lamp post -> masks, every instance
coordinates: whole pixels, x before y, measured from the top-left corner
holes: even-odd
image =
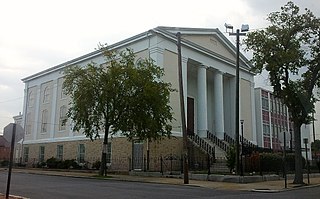
[[[309,166],[308,155],[308,151],[307,147],[308,143],[308,138],[304,138],[303,140],[305,145],[306,157],[307,168],[307,172],[308,184],[310,184],[309,173]]]
[[[246,34],[247,33],[242,33],[249,30],[249,25],[242,25],[241,29],[241,33],[239,29],[236,30],[236,33],[233,33],[233,26],[225,23],[226,30],[232,30],[232,32],[229,32],[229,36],[236,36],[236,94],[235,107],[236,111],[235,123],[235,128],[236,132],[235,132],[236,152],[236,172],[238,175],[240,170],[239,159],[239,153],[240,149],[239,142],[239,70],[240,60],[239,58],[240,54],[239,50],[240,36],[245,36]]]
[[[243,134],[243,130],[244,120],[240,120],[241,124],[241,162],[240,163],[241,171],[240,175],[243,176],[244,169],[243,168],[243,138],[244,140]]]
[[[283,168],[285,183],[285,188],[287,188],[287,181],[286,166],[286,132],[284,132],[284,140],[283,155]]]

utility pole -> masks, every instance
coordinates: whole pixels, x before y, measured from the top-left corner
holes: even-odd
[[[9,170],[8,175],[7,182],[6,197],[5,195],[6,199],[10,198],[9,197],[10,188],[11,182],[11,178],[13,162],[14,148],[15,144],[16,130],[16,124],[14,123],[13,122],[12,135],[11,143],[10,154]]]
[[[239,48],[240,40],[240,36],[244,36],[247,34],[245,33],[241,33],[248,30],[249,29],[248,25],[242,25],[241,32],[240,31],[238,28],[236,31],[236,33],[230,32],[229,35],[232,36],[236,36],[236,94],[235,92],[236,98],[235,107],[236,111],[235,124],[235,128],[236,132],[235,132],[236,152],[236,173],[239,174],[241,170],[240,165],[239,157],[240,155],[239,133],[239,88],[240,80],[239,75],[240,55]],[[231,29],[231,27],[233,31],[233,26],[232,26],[225,24],[225,26],[227,29]]]
[[[182,64],[181,45],[181,33],[179,32],[175,35],[177,35],[177,39],[178,57],[178,62],[179,82],[180,101],[181,115],[181,120],[183,139],[183,164],[184,180],[184,184],[189,184],[188,167],[188,157],[187,138],[186,124],[185,117],[185,113],[184,98],[183,85],[182,68]]]

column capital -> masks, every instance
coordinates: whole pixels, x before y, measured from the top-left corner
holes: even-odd
[[[204,65],[205,64],[200,64],[199,67],[200,68],[208,69],[208,66]]]
[[[186,57],[182,57],[182,61],[183,63],[187,63],[188,62],[188,58]]]
[[[216,70],[214,70],[215,75],[216,74],[223,75],[225,73],[218,69]]]

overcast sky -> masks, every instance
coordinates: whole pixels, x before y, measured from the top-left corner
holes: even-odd
[[[0,2],[0,24],[1,28],[0,35],[0,133],[8,123],[13,122],[12,117],[22,112],[23,106],[24,85],[21,79],[35,73],[90,52],[94,50],[99,42],[112,44],[158,26],[168,26],[202,28],[218,28],[224,33],[224,22],[232,24],[235,28],[240,28],[242,24],[249,24],[251,30],[263,28],[267,25],[266,18],[267,14],[274,11],[279,11],[281,6],[286,4],[288,0],[199,0],[195,1],[175,0],[163,0],[159,1],[149,0],[118,0],[114,1],[100,0],[57,0],[53,1],[37,0],[12,0]],[[320,0],[296,0],[294,1],[301,9],[308,8],[320,17]],[[267,75],[262,75],[259,82],[263,83]],[[228,37],[233,43],[236,39]]]

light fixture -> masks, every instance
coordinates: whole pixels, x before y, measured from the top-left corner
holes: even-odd
[[[233,26],[230,24],[225,23],[224,25],[226,29],[226,33],[228,29],[230,29],[232,33],[233,31]]]
[[[242,24],[241,28],[241,32],[245,32],[249,31],[249,25],[247,24]]]

